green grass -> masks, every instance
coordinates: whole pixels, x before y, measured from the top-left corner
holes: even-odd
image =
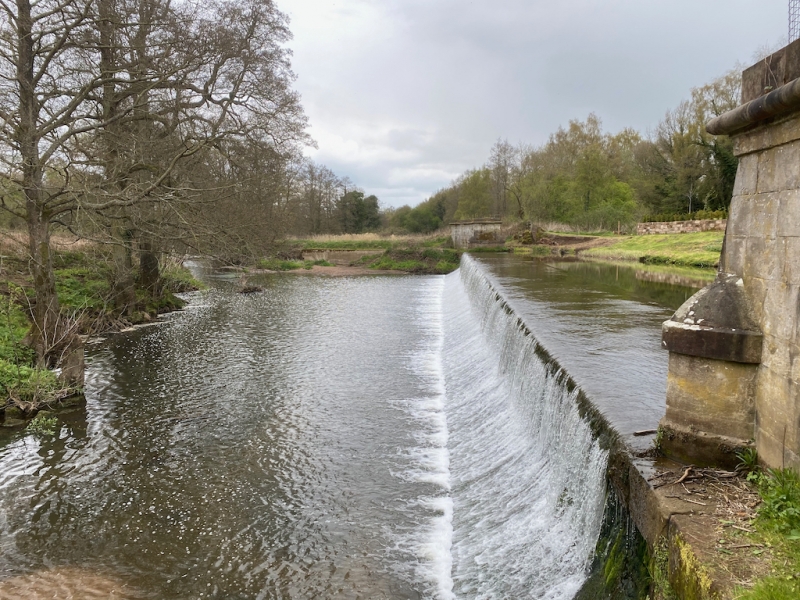
[[[469,250],[470,253],[505,253],[512,252],[512,248],[504,246],[478,246],[470,249]]]
[[[430,248],[452,248],[452,241],[450,236],[420,235],[405,235],[386,237],[380,237],[376,234],[367,234],[350,234],[321,236],[310,239],[292,239],[285,241],[288,246],[298,247],[304,250],[315,249],[326,250],[369,250],[381,249],[385,250],[415,247]]]
[[[544,257],[553,256],[552,248],[548,246],[535,245],[533,246],[518,246],[513,248],[513,253],[524,256]]]
[[[444,248],[406,248],[390,250],[377,258],[371,257],[364,257],[360,262],[372,269],[381,270],[394,270],[419,274],[446,274],[458,268],[460,261],[460,253],[456,250]]]
[[[647,264],[677,265],[693,267],[710,268],[718,265],[724,232],[703,232],[699,233],[670,234],[623,237],[614,243],[606,246],[588,249],[581,252],[583,256],[616,260],[635,260]]]
[[[33,419],[29,422],[26,428],[26,431],[35,435],[43,437],[47,436],[51,436],[55,434],[58,428],[58,420],[56,416],[51,415],[46,411],[42,411]]]
[[[276,259],[269,258],[271,259],[262,259],[257,262],[259,268],[274,271],[287,271],[305,268],[305,263],[302,261],[295,261]]]
[[[443,237],[438,237],[428,240],[422,242],[421,245],[422,247],[431,248],[452,248],[452,238],[449,236],[441,236]]]
[[[341,240],[296,240],[295,243],[299,245],[304,249],[352,250],[375,249],[388,249],[392,247],[393,243],[391,239],[377,239],[363,240],[343,239]]]
[[[746,467],[751,470],[748,479],[757,485],[762,501],[755,523],[757,532],[752,536],[754,541],[771,550],[772,556],[772,575],[756,582],[751,590],[737,590],[737,600],[795,600],[800,597],[800,513],[800,475],[792,469],[772,469],[762,471],[750,464],[755,462],[743,456],[743,463],[747,462]]]
[[[309,270],[316,266],[330,267],[334,265],[325,260],[321,260],[311,261],[312,260],[298,261],[286,260],[270,258],[262,259],[258,262],[258,268],[275,271],[286,271],[302,269]]]
[[[207,288],[205,284],[197,279],[192,275],[190,270],[180,265],[174,265],[164,268],[161,273],[164,290],[173,294],[198,290]]]
[[[7,296],[0,296],[0,360],[16,364],[29,365],[33,363],[33,351],[22,343],[30,327],[28,319],[22,308],[15,302]]]
[[[80,310],[85,308],[98,311],[104,309],[108,303],[111,291],[110,282],[110,273],[107,266],[90,267],[84,266],[73,266],[55,270],[56,288],[61,306],[67,309]]]
[[[33,368],[29,366],[14,363],[0,359],[0,390],[5,401],[12,396],[23,402],[29,402],[35,404],[53,398],[62,387],[56,376],[52,371]]]

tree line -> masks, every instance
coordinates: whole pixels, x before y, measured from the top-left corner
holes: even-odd
[[[142,294],[155,294],[158,283],[159,256],[168,251],[208,253],[234,260],[260,255],[273,241],[290,233],[312,234],[360,231],[377,226],[378,201],[329,169],[303,157],[303,149],[314,143],[306,134],[307,120],[293,86],[287,17],[269,0],[0,0],[0,206],[4,225],[26,228],[33,289],[31,342],[39,366],[52,366],[56,340],[64,340],[64,320],[56,291],[51,244],[52,232],[66,230],[109,247],[113,264],[112,303],[120,315],[133,312]]]
[[[407,206],[388,211],[385,217],[390,227],[419,233],[432,231],[451,221],[493,216],[542,223],[562,223],[586,230],[614,230],[620,227],[627,229],[647,216],[688,214],[698,211],[725,211],[730,203],[738,161],[729,138],[712,136],[705,131],[705,125],[710,119],[738,106],[741,92],[740,69],[735,69],[708,84],[691,90],[691,97],[669,112],[651,133],[644,135],[632,129],[625,129],[615,134],[604,132],[599,118],[591,113],[585,121],[576,120],[559,129],[542,146],[514,145],[499,139],[491,149],[488,161],[483,166],[465,172],[450,185],[414,208]]]

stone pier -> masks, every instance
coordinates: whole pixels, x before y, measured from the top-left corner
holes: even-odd
[[[688,300],[663,327],[663,346],[670,351],[666,417],[662,421],[664,448],[668,455],[693,463],[736,464],[735,450],[754,444],[764,465],[800,467],[800,44],[798,40],[743,72],[742,105],[708,123],[709,133],[732,136],[739,163],[717,281]]]

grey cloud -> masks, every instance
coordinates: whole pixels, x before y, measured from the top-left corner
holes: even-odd
[[[283,7],[293,14],[295,61],[298,83],[320,147],[312,156],[371,191],[380,189],[385,204],[415,203],[447,184],[452,176],[484,162],[496,138],[538,144],[567,121],[595,112],[612,132],[629,125],[643,131],[651,127],[694,88],[731,69],[738,61],[749,62],[756,48],[785,38],[786,9],[784,0],[615,0],[611,1],[477,0],[470,2],[450,0],[354,0],[332,4],[324,0],[305,0],[312,8]]]

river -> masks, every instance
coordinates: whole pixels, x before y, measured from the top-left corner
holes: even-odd
[[[522,598],[570,600],[584,580],[603,515],[606,456],[579,415],[574,394],[535,351],[540,343],[551,352],[623,434],[657,421],[662,412],[666,357],[658,348],[658,327],[691,290],[640,281],[625,271],[622,283],[611,267],[582,267],[509,258],[479,260],[466,257],[460,270],[447,276],[331,278],[284,275],[265,277],[261,294],[241,295],[221,278],[206,292],[192,294],[186,310],[168,316],[163,323],[89,346],[85,407],[63,415],[57,436],[40,438],[19,433],[5,437],[0,448],[0,597],[52,597],[55,590],[72,590],[80,598]],[[520,330],[520,315],[535,335]],[[511,311],[497,302],[505,296]]]

